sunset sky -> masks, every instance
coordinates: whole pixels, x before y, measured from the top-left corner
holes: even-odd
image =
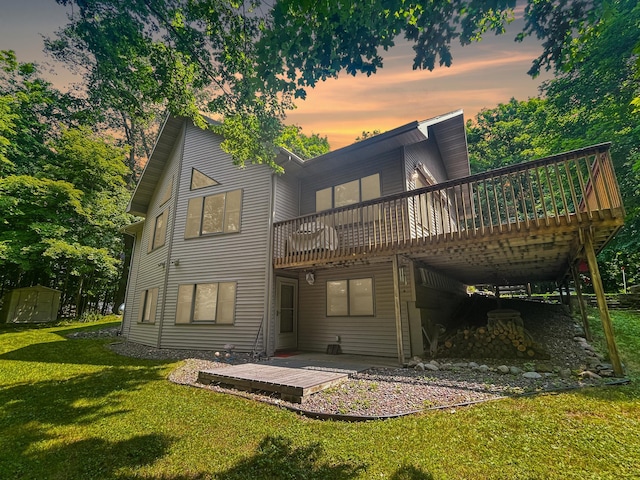
[[[297,109],[289,114],[287,122],[300,125],[306,134],[316,133],[328,137],[332,150],[350,144],[363,131],[385,131],[412,121],[425,119],[462,108],[467,119],[472,118],[482,108],[491,108],[514,97],[521,100],[537,95],[539,85],[547,76],[531,79],[526,73],[532,61],[541,50],[534,40],[516,44],[513,39],[521,24],[518,20],[522,9],[516,13],[516,20],[504,36],[489,35],[479,43],[463,47],[454,45],[452,68],[440,67],[431,72],[412,70],[413,50],[402,39],[398,39],[398,46],[388,52],[383,53],[384,67],[371,77],[342,75],[336,80],[328,80],[308,92],[307,100],[299,103]],[[42,53],[44,36],[52,36],[55,30],[67,22],[66,9],[51,0],[28,0],[20,2],[3,2],[3,12],[0,18],[0,50],[16,50],[19,61],[49,62],[57,73],[46,77],[62,90],[71,80],[68,74]]]

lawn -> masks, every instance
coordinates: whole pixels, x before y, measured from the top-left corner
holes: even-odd
[[[37,479],[142,478],[165,479],[330,479],[383,478],[400,479],[640,478],[640,315],[614,311],[613,320],[622,356],[633,381],[630,385],[579,390],[567,393],[497,401],[460,409],[437,411],[397,419],[359,423],[327,422],[306,419],[273,406],[205,390],[171,384],[165,378],[179,363],[136,360],[115,355],[103,346],[113,339],[66,339],[68,333],[114,325],[115,316],[92,324],[75,323],[35,328],[0,326],[0,479]],[[592,318],[594,331],[601,337],[597,322]]]

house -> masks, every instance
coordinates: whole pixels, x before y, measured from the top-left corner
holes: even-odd
[[[606,144],[471,176],[462,111],[457,111],[427,120],[410,123],[305,162],[282,148],[277,160],[286,172],[278,175],[265,165],[248,165],[240,170],[220,148],[221,136],[198,128],[184,118],[167,118],[127,210],[145,219],[126,230],[135,238],[122,330],[129,340],[155,347],[219,350],[232,343],[238,351],[272,352],[288,349],[318,352],[339,350],[351,354],[397,357],[400,363],[410,356],[424,353],[439,324],[446,324],[466,294],[466,284],[515,285],[537,280],[561,280],[571,273],[577,260],[600,250],[622,224],[624,213]]]

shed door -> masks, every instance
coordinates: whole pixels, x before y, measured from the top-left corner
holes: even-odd
[[[26,290],[20,292],[14,316],[14,322],[27,322],[34,321],[38,299],[38,293],[33,290]]]
[[[297,312],[298,280],[292,279],[277,277],[276,282],[276,328],[277,330],[276,349],[280,350],[297,348]]]

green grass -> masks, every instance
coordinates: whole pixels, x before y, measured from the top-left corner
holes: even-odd
[[[92,324],[71,324],[33,328],[6,326],[0,328],[0,479],[71,479],[108,478],[199,479],[325,479],[388,478],[396,480],[434,478],[500,479],[561,478],[637,478],[640,467],[640,316],[614,312],[614,324],[620,349],[634,381],[630,385],[492,402],[454,411],[438,411],[391,420],[362,423],[325,422],[306,419],[276,407],[228,395],[171,384],[165,378],[178,363],[136,360],[117,356],[103,346],[111,340],[64,338],[69,332],[113,325],[114,316]]]

